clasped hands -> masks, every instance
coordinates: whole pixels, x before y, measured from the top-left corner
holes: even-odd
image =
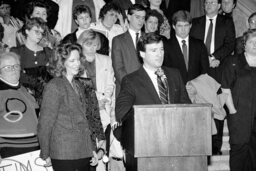
[[[104,154],[104,151],[100,150],[96,153],[97,152],[93,151],[93,156],[90,161],[90,165],[92,166],[96,166],[98,164],[99,160],[103,158]],[[52,166],[51,160],[49,156],[48,158],[45,159],[46,164],[44,164],[45,167],[49,167]]]
[[[219,66],[220,62],[221,61],[215,58],[215,57],[211,55],[210,57],[209,55],[209,63],[210,67],[214,68]]]

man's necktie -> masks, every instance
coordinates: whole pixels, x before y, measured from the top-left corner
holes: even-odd
[[[212,35],[213,25],[212,20],[214,19],[209,19],[210,21],[210,23],[207,35],[205,44],[207,48],[208,54],[210,54],[211,43],[212,39]]]
[[[188,71],[188,51],[186,43],[186,40],[182,40],[182,46],[183,54],[186,66],[186,67]]]
[[[137,31],[136,35],[136,39],[135,46],[137,49],[137,44],[139,40],[139,33]]]
[[[159,69],[154,73],[157,75],[157,80],[159,91],[159,96],[162,104],[168,104],[168,85],[166,77],[164,74],[163,70],[161,68]]]

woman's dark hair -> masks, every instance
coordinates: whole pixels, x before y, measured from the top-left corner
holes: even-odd
[[[26,17],[27,18],[31,18],[31,16],[33,12],[35,7],[45,8],[47,13],[47,19],[49,15],[50,17],[49,11],[50,13],[50,8],[47,3],[41,0],[34,0],[30,2],[27,4],[27,5],[25,13]]]
[[[1,0],[0,2],[0,6],[4,5],[2,4],[7,4],[11,6],[12,6],[14,2],[12,1],[14,0]]]
[[[33,17],[35,18],[27,19],[26,19],[25,23],[22,28],[21,31],[24,36],[27,37],[26,30],[30,30],[35,26],[39,28],[43,28],[41,29],[45,32],[47,28],[46,22],[42,19],[38,17]]]
[[[109,11],[114,11],[118,13],[121,13],[121,8],[117,5],[113,3],[107,3],[101,8],[99,16],[99,19],[103,19],[105,14]]]
[[[81,57],[82,48],[79,44],[75,43],[64,43],[66,44],[61,44],[54,49],[54,55],[49,59],[49,63],[48,70],[51,75],[55,77],[59,77],[64,75],[66,72],[65,66],[64,65],[65,61],[69,58],[72,51],[77,50]],[[79,69],[82,70],[83,70],[83,68]]]
[[[82,14],[83,13],[88,13],[90,17],[92,17],[92,13],[90,9],[87,5],[77,5],[74,9],[72,15],[73,19],[76,20],[77,20],[78,15]]]
[[[160,27],[164,21],[163,17],[157,10],[153,10],[149,9],[146,11],[145,22],[151,17],[154,17],[158,19],[158,27],[156,32],[159,33],[160,29]],[[145,23],[142,29],[144,32],[145,30]]]

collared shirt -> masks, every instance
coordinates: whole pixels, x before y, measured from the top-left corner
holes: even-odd
[[[212,34],[211,45],[210,50],[210,54],[212,54],[214,52],[215,48],[214,44],[215,40],[215,33],[216,23],[217,15],[212,18],[208,18],[210,17],[206,16],[206,21],[205,30],[204,43],[206,42],[206,38],[207,38],[208,31],[210,24],[210,19],[212,19],[213,27]]]
[[[152,71],[154,70],[148,69],[147,66],[146,68],[144,64],[143,67],[150,78],[155,88],[155,89],[159,96],[160,97],[158,85],[157,79],[157,75],[155,74],[156,70]]]
[[[185,40],[186,42],[187,48],[187,52],[189,52],[189,43],[188,39],[189,41],[189,37],[188,35],[185,39],[179,38],[181,37],[176,36],[177,39],[182,52],[183,52],[182,45],[183,45],[182,41]],[[189,58],[189,53],[188,56]]]
[[[87,29],[82,29],[78,27],[78,29],[76,33],[77,40],[81,34],[86,30],[90,29],[92,27],[90,27]]]
[[[130,0],[132,4],[135,4],[136,3],[135,0]]]
[[[136,40],[136,33],[138,33],[133,30],[129,28],[129,30],[128,30],[132,38],[135,49],[137,45]],[[141,31],[137,32],[139,33],[139,38],[141,35]]]

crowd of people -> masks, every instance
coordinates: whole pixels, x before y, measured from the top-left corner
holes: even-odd
[[[213,120],[212,143],[212,155],[221,155],[224,120],[227,119],[230,136],[230,171],[256,171],[256,163],[256,91],[254,84],[256,80],[256,13],[251,14],[248,19],[238,14],[236,10],[237,0],[207,0],[195,1],[181,0],[179,6],[173,11],[173,2],[169,0],[65,0],[32,0],[24,1],[25,7],[18,12],[17,6],[20,2],[12,0],[1,0],[0,6],[0,159],[17,155],[41,149],[40,156],[46,162],[45,166],[52,166],[55,171],[103,171],[107,170],[116,171],[137,171],[137,161],[130,150],[134,148],[133,115],[133,105],[211,103]],[[189,11],[189,7],[180,5],[186,3],[194,7],[202,3],[204,7],[199,9],[204,11],[203,15],[195,17]]]

